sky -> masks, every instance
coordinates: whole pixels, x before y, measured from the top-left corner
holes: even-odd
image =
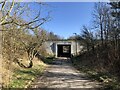
[[[48,31],[50,32],[54,32],[56,34],[62,36],[60,37],[68,38],[70,36],[74,35],[73,33],[81,34],[80,33],[83,25],[85,25],[89,26],[91,22],[92,18],[92,14],[94,6],[94,2],[48,2],[50,3],[46,3],[50,6],[49,9],[50,11],[51,9],[51,13],[50,15],[52,19],[50,19],[52,20],[48,22],[43,25],[42,24],[42,28],[43,28]]]
[[[44,23],[41,27],[46,30],[50,32],[52,32],[66,39],[69,38],[69,37],[74,35],[74,33],[80,34],[81,30],[83,25],[91,26],[92,18],[92,14],[94,7],[94,3],[96,2],[44,2],[48,4],[41,8],[42,13],[41,11],[41,16],[45,16],[46,16],[46,12],[47,14],[50,10],[51,11],[50,14],[51,20],[48,22]],[[34,2],[29,2],[30,6],[30,8],[33,8],[33,12],[30,13],[31,17],[35,17],[37,15],[37,11],[40,10],[40,5],[39,5]],[[23,15],[24,19],[29,22],[30,20],[30,18],[26,16],[25,17],[23,13]],[[26,9],[26,11],[30,11],[28,10]]]
[[[90,26],[91,26],[92,18],[92,14],[94,7],[94,3],[96,2],[50,2],[46,2],[47,5],[45,5],[41,6],[35,3],[30,3],[30,7],[34,9],[33,10],[31,13],[31,17],[35,17],[37,14],[38,10],[41,10],[41,15],[42,17],[47,15],[47,14],[50,10],[50,14],[51,20],[48,22],[44,23],[41,27],[46,30],[50,32],[52,32],[60,36],[61,37],[66,39],[69,38],[69,37],[74,35],[74,33],[80,34],[81,30],[83,25]],[[31,20],[26,17],[24,18],[28,21],[29,20]]]

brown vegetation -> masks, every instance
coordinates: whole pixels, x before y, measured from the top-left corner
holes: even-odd
[[[120,79],[120,2],[112,2],[110,3],[96,3],[95,6],[93,14],[94,18],[93,25],[95,26],[91,28],[93,29],[89,29],[88,27],[84,26],[82,30],[82,34],[80,36],[79,34],[79,39],[84,47],[84,52],[78,56],[77,55],[77,59],[73,62],[79,66],[83,65],[83,68],[87,67],[90,69],[94,70],[98,73],[104,73],[109,74],[113,77],[117,77],[118,82]],[[80,70],[82,69],[80,68],[79,68]],[[93,32],[91,31],[94,30]]]
[[[44,45],[42,45],[44,41],[51,37],[53,38],[57,38],[57,35],[52,34],[48,32],[41,28],[41,25],[50,20],[49,12],[48,15],[41,17],[41,10],[38,10],[34,12],[34,10],[31,10],[30,5],[31,4],[27,3],[15,2],[14,0],[10,2],[6,2],[8,1],[6,0],[2,2],[0,2],[1,7],[0,10],[1,8],[0,14],[1,12],[0,23],[1,28],[0,32],[2,37],[2,46],[0,46],[2,50],[2,59],[1,57],[2,62],[2,66],[0,69],[1,70],[0,72],[5,71],[2,73],[3,79],[3,86],[8,85],[9,81],[8,77],[9,79],[10,77],[10,81],[14,73],[14,70],[17,64],[18,65],[17,68],[19,67],[24,68],[32,68],[33,64],[34,64],[33,61],[36,55],[42,55],[43,57],[47,54],[45,50]],[[41,7],[45,5],[46,4],[38,3],[33,3]],[[31,15],[31,13],[35,13],[34,17],[30,17]],[[23,19],[26,18],[31,19],[29,20],[31,21]],[[40,56],[39,59],[42,59]],[[25,63],[26,62],[28,63]]]
[[[83,27],[82,34],[79,36],[81,41],[82,42],[86,52],[83,53],[87,53],[87,57],[91,57],[93,58],[88,61],[91,61],[94,66],[99,66],[101,68],[107,68],[111,69],[109,70],[110,72],[112,68],[112,71],[118,73],[116,74],[120,74],[120,68],[119,70],[120,60],[120,26],[119,28],[120,20],[120,15],[119,17],[120,11],[119,13],[120,6],[120,2],[113,2],[109,3],[96,3],[95,6],[93,14],[94,20],[93,19],[94,29],[93,27],[94,32],[91,31],[88,27],[84,26]]]

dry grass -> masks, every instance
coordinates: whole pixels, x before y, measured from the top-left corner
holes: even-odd
[[[0,68],[0,72],[2,72],[2,86],[8,88],[6,87],[10,87],[9,86],[16,78],[16,77],[20,76],[17,72],[21,70],[22,71],[28,70],[20,67],[19,67],[17,63],[12,62],[8,62],[8,60],[4,60],[4,62],[2,62],[2,67]],[[34,58],[33,62],[33,66],[32,69],[27,69],[30,70],[36,70],[34,69],[39,70],[39,69],[43,70],[43,67],[44,69],[47,65],[42,62],[43,61],[36,59],[38,58]],[[24,63],[26,66],[28,63],[27,58],[25,57],[22,59],[25,60],[21,62]]]

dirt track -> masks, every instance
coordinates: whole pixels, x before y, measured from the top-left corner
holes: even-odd
[[[42,77],[40,77],[34,82],[33,83],[31,86],[33,88],[97,88],[101,87],[100,83],[96,82],[97,81],[92,81],[86,77],[87,76],[83,73],[78,72],[70,63],[67,59],[56,59],[50,66],[46,71]]]

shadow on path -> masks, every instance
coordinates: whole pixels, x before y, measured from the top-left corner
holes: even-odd
[[[43,76],[38,78],[36,81],[32,83],[31,88],[100,88],[102,85],[99,83],[95,81],[93,81],[87,78],[85,74],[83,73],[78,72],[74,67],[73,68],[70,62],[70,59],[56,59],[48,68],[45,72]]]

